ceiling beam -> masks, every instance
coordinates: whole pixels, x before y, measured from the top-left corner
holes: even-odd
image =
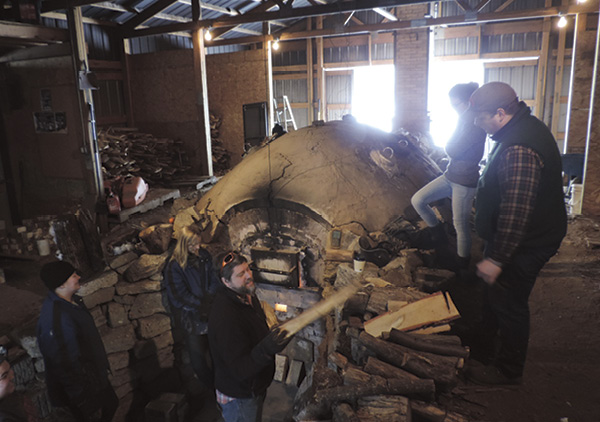
[[[495,12],[476,15],[476,19],[472,20],[471,15],[463,15],[439,18],[428,18],[416,20],[407,20],[369,25],[344,27],[341,31],[337,28],[292,32],[281,32],[276,35],[280,41],[303,39],[321,37],[331,37],[365,33],[382,32],[447,25],[460,25],[478,23],[510,21],[558,16],[559,12],[564,14],[593,13],[598,9],[598,1],[593,1],[587,4],[572,5],[564,8],[556,7],[523,11]],[[244,37],[217,41],[209,45],[213,46],[236,44],[249,44],[262,42],[274,39],[272,35],[257,37]]]
[[[37,59],[66,56],[70,56],[72,53],[70,43],[64,43],[62,44],[55,44],[43,46],[39,46],[15,50],[1,56],[0,57],[0,63],[12,62],[19,61]]]
[[[391,7],[402,5],[424,3],[428,3],[434,0],[350,0],[340,3],[330,3],[323,5],[280,10],[276,11],[267,11],[260,13],[255,13],[249,12],[242,15],[221,17],[217,19],[205,19],[196,23],[167,25],[163,28],[157,28],[157,32],[151,34],[151,30],[125,31],[123,35],[127,38],[148,35],[153,35],[172,31],[189,31],[204,27],[211,27],[215,28],[238,25],[246,23],[259,22],[283,19],[290,19],[314,16],[334,14],[356,10],[365,10],[380,7]],[[273,2],[266,2],[271,5],[269,8],[273,7]]]
[[[135,28],[151,18],[152,18],[158,13],[167,8],[171,5],[177,1],[175,0],[157,0],[138,14],[127,21],[122,25],[123,31],[130,31],[135,29]]]
[[[374,8],[373,11],[378,14],[391,21],[397,21],[398,19],[396,16],[384,9],[380,8]]]
[[[69,41],[69,33],[67,29],[52,28],[36,25],[4,21],[0,21],[0,38],[13,39],[36,43],[45,43],[43,44],[65,42]]]
[[[269,10],[277,6],[273,1],[267,1],[263,3],[246,12],[246,14],[261,13]],[[228,32],[239,26],[240,25],[228,27],[214,29],[211,32],[213,40],[216,40]]]

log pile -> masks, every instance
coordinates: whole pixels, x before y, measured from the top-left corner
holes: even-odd
[[[445,411],[435,404],[437,394],[450,392],[458,384],[458,373],[463,367],[470,350],[462,346],[459,337],[445,334],[426,334],[437,331],[434,327],[445,327],[449,321],[459,316],[449,295],[443,291],[430,295],[407,288],[387,286],[363,289],[357,296],[360,300],[348,301],[339,321],[340,333],[336,343],[336,350],[327,357],[327,367],[315,365],[315,373],[307,377],[298,394],[294,411],[295,420],[321,420],[330,418],[334,421],[385,421],[411,422],[411,414],[418,414],[425,420],[468,422],[467,418],[459,414]],[[339,383],[320,386],[311,380],[325,378],[316,371],[326,372],[331,371],[341,379]],[[394,310],[393,305],[399,302],[405,303]],[[372,313],[379,316],[374,318],[364,317]],[[369,325],[377,327],[375,331],[368,329]]]
[[[149,134],[139,132],[135,129],[129,128],[115,128],[99,131],[98,136],[98,142],[104,178],[109,179],[131,175],[141,177],[152,185],[170,186],[180,176],[184,175],[191,169],[188,158],[184,150],[182,141],[168,138],[159,138]]]
[[[230,167],[230,154],[223,146],[222,142],[219,138],[220,133],[219,129],[222,122],[222,118],[210,112],[211,143],[212,149],[213,173],[218,176],[223,175]]]

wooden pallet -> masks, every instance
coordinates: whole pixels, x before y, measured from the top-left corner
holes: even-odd
[[[144,213],[163,205],[165,201],[178,198],[180,197],[180,191],[177,189],[151,188],[148,192],[143,202],[136,206],[131,208],[127,208],[123,210],[118,214],[113,214],[109,215],[109,222],[117,222],[121,223],[128,220],[131,215],[138,213]]]

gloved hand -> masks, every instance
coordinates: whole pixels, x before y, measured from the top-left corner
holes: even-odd
[[[269,363],[273,360],[275,355],[283,350],[291,340],[292,336],[287,337],[288,333],[286,330],[283,330],[279,327],[274,327],[266,337],[254,347],[251,353],[252,358],[258,363],[265,365]]]

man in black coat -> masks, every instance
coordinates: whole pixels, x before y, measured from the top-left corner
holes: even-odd
[[[62,261],[47,263],[42,269],[40,275],[49,292],[43,304],[37,327],[37,338],[45,362],[46,379],[50,400],[54,406],[68,408],[77,421],[85,422],[92,421],[110,422],[118,406],[118,399],[108,379],[109,366],[104,346],[93,319],[80,297],[74,294],[81,288],[79,283],[80,277],[72,265]]]
[[[215,370],[215,385],[218,402],[221,406],[225,422],[256,422],[261,421],[263,405],[267,389],[272,381],[275,369],[274,358],[275,354],[283,350],[290,340],[285,330],[276,329],[270,330],[260,303],[255,294],[255,285],[246,258],[232,251],[218,261],[222,285],[218,290],[213,304],[209,320],[209,342]]]

